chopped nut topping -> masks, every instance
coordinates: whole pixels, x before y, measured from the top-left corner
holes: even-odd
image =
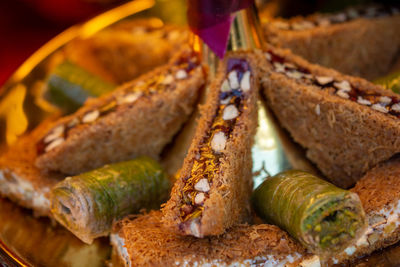
[[[225,79],[221,87],[221,92],[230,92],[232,90],[229,84],[228,80]]]
[[[191,222],[190,226],[190,230],[192,234],[196,237],[200,238],[201,237],[200,234],[200,227],[198,222],[196,221],[198,220],[195,220]]]
[[[348,99],[349,99],[350,96],[349,95],[346,91],[342,90],[338,90],[336,93],[337,95],[343,98]]]
[[[327,76],[317,76],[315,77],[317,82],[319,83],[317,84],[324,85],[328,84],[330,83],[334,81],[335,80],[331,77]]]
[[[369,100],[365,99],[360,96],[358,96],[357,100],[357,104],[358,103],[362,105],[371,105],[371,102]]]
[[[383,113],[388,113],[388,110],[383,106],[379,104],[374,104],[370,107],[373,108],[375,110],[376,110]]]
[[[320,115],[320,106],[318,103],[315,108],[315,111],[318,116]]]
[[[393,101],[392,100],[390,97],[385,96],[381,96],[379,99],[380,102],[384,104],[389,104]]]
[[[270,61],[271,61],[272,57],[270,53],[266,52],[264,54],[267,60]]]
[[[195,204],[200,205],[204,203],[205,198],[205,194],[203,193],[198,193],[195,197]]]
[[[143,94],[140,92],[132,92],[134,93],[130,93],[126,95],[120,99],[120,104],[127,103],[127,104],[129,103],[133,103]]]
[[[51,142],[56,139],[60,137],[64,134],[65,126],[63,125],[59,125],[52,130],[50,134],[45,137],[44,142],[47,143]]]
[[[60,145],[64,142],[64,138],[60,137],[61,138],[58,138],[53,141],[45,148],[45,152],[47,152],[54,149],[55,148]]]
[[[89,123],[93,122],[99,117],[100,113],[98,110],[94,110],[94,111],[89,112],[84,115],[82,119],[82,122],[85,123]]]
[[[246,71],[243,75],[242,79],[240,83],[240,87],[242,91],[246,92],[246,91],[250,90],[251,85],[250,82],[250,78],[251,74],[250,71]]]
[[[350,92],[351,90],[351,86],[349,82],[345,80],[344,80],[340,82],[335,82],[334,85],[336,88],[345,92]]]
[[[188,75],[186,71],[184,70],[179,70],[178,72],[177,70],[176,77],[176,78],[180,80],[185,79],[189,76]]]
[[[173,76],[171,74],[167,74],[169,75],[165,76],[164,80],[162,81],[162,85],[163,84],[167,85],[172,83],[174,80]]]
[[[391,109],[397,112],[400,112],[400,103],[398,103],[393,105],[392,106],[391,108],[393,108]]]
[[[219,132],[215,133],[211,141],[211,148],[216,152],[220,152],[225,149],[226,144],[227,140],[227,138],[224,133],[225,132]]]
[[[235,105],[229,105],[227,106],[226,106],[223,112],[223,120],[231,120],[236,118],[239,114],[239,113]]]
[[[296,79],[301,79],[303,77],[302,73],[295,70],[294,71],[286,72],[286,75],[291,78]]]
[[[282,64],[278,62],[274,62],[275,71],[278,72],[285,72],[285,66]]]
[[[194,185],[194,189],[198,191],[207,193],[210,189],[210,186],[207,179],[203,178],[201,179]]]
[[[237,73],[234,69],[234,71],[231,71],[228,76],[230,87],[230,88],[234,90],[239,88],[240,85],[239,84],[238,75],[237,77]]]
[[[77,118],[73,118],[69,123],[68,121],[67,127],[71,128],[77,125],[78,123],[79,125],[79,119]]]

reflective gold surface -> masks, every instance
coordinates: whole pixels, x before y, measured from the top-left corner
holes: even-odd
[[[185,20],[185,0],[162,0],[158,1],[150,0],[135,0],[121,7],[106,13],[80,26],[75,26],[69,29],[48,43],[24,63],[3,87],[0,91],[0,144],[9,144],[15,142],[20,135],[36,126],[43,118],[53,115],[58,111],[41,100],[40,89],[52,61],[57,58],[57,52],[68,42],[76,38],[89,36],[114,23],[131,16],[159,16],[163,21],[181,23]],[[5,263],[9,266],[104,266],[110,255],[110,249],[109,242],[107,238],[97,240],[91,245],[85,245],[66,230],[45,218],[34,218],[31,211],[23,209],[10,201],[0,198],[0,264]],[[293,168],[317,172],[315,168],[304,156],[304,152],[298,145],[294,144],[287,133],[279,127],[271,113],[264,108],[264,104],[259,102],[259,125],[255,144],[252,149],[254,164],[253,169],[256,174],[255,179],[255,186],[259,184],[265,176],[267,171],[271,176],[284,170]],[[181,133],[177,137],[169,152],[164,153],[164,164],[170,174],[175,173],[181,165],[191,140],[196,124],[197,111]],[[355,266],[400,266],[400,244],[376,253],[368,258],[358,261]]]

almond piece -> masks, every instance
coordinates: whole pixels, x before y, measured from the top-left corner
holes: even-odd
[[[44,143],[49,143],[56,139],[60,137],[64,134],[65,127],[64,125],[60,125],[56,127],[50,132],[51,133],[47,135],[44,140]]]
[[[344,80],[340,82],[335,82],[334,85],[336,88],[345,92],[350,92],[351,90],[351,86],[349,82],[345,80]]]
[[[119,104],[124,104],[133,103],[143,94],[140,92],[132,92],[134,93],[130,93],[122,97],[119,102],[121,103]]]
[[[328,84],[334,81],[335,80],[331,77],[327,76],[316,76],[315,78],[318,84],[323,86],[324,85]]]
[[[207,179],[205,178],[200,179],[194,186],[194,189],[200,192],[206,192],[206,193],[210,190],[210,186]]]
[[[190,225],[190,230],[193,236],[200,238],[201,238],[200,231],[200,226],[197,220],[193,220]]]
[[[58,138],[53,141],[48,145],[46,146],[45,151],[46,152],[47,152],[54,149],[55,148],[60,145],[65,141],[64,138],[60,137],[61,138]]]
[[[362,105],[369,105],[367,106],[371,105],[371,102],[369,100],[365,99],[360,96],[358,96],[357,100],[357,104],[358,103]]]
[[[238,109],[232,104],[225,107],[223,113],[223,120],[231,120],[236,118],[239,114]]]
[[[318,103],[315,108],[315,111],[318,116],[320,115],[320,106]]]
[[[350,96],[349,95],[346,91],[342,90],[339,90],[335,93],[340,97],[345,99],[349,99]]]
[[[286,72],[286,75],[290,78],[297,79],[301,79],[303,76],[304,75],[300,72],[295,70],[294,71]]]
[[[231,88],[227,79],[225,79],[221,87],[221,92],[228,92],[232,91],[232,88]]]
[[[278,62],[274,62],[274,67],[276,72],[285,72],[285,66],[282,64]]]
[[[270,53],[269,52],[265,52],[264,54],[267,60],[270,61],[271,61],[272,57]]]
[[[195,204],[200,205],[204,203],[205,198],[205,194],[201,192],[201,193],[196,194],[195,199]]]
[[[185,79],[188,77],[187,72],[184,70],[178,70],[175,76],[176,78],[180,80]]]
[[[162,84],[168,85],[172,83],[174,80],[173,76],[171,74],[167,74],[169,75],[165,76],[162,82]]]
[[[250,71],[246,71],[243,75],[242,79],[240,83],[240,87],[242,91],[246,92],[249,91],[251,86],[250,81],[251,72]]]
[[[400,103],[395,103],[397,104],[392,105],[391,109],[392,107],[392,111],[393,110],[396,112],[400,112]]]
[[[220,152],[225,149],[226,144],[227,140],[227,138],[223,132],[216,132],[213,136],[212,140],[211,141],[211,148],[216,152]]]
[[[228,76],[230,87],[233,90],[238,89],[240,85],[239,84],[238,75],[237,77],[237,73],[234,69],[234,71],[231,71],[228,75]]]
[[[390,97],[385,96],[381,96],[379,99],[380,102],[384,104],[389,104],[393,101],[392,100]]]
[[[388,110],[383,106],[379,104],[375,104],[371,106],[371,108],[377,111],[384,113],[388,113]]]
[[[87,113],[83,116],[82,121],[84,123],[89,123],[93,122],[99,117],[100,113],[98,110],[94,110],[92,111],[91,111]]]

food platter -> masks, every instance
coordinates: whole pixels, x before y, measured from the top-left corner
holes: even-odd
[[[184,21],[184,11],[180,16],[175,13],[173,17],[161,12],[159,7],[154,7],[156,1],[144,0],[136,0],[107,12],[83,24],[72,27],[50,41],[27,60],[14,74],[0,90],[0,136],[3,148],[17,140],[19,136],[31,130],[43,120],[53,115],[57,112],[51,107],[40,101],[40,94],[37,89],[45,78],[57,52],[68,43],[77,38],[87,38],[108,27],[129,18],[154,18],[163,23]],[[24,209],[5,199],[0,199],[0,264],[11,266],[102,266],[110,259],[111,249],[108,238],[100,238],[90,245],[84,244],[61,226],[45,218],[35,218],[31,211]],[[264,104],[259,102],[259,125],[252,150],[254,179],[254,186],[259,185],[267,174],[274,175],[282,171],[293,169],[299,169],[317,173],[316,167],[306,159],[304,150],[292,141],[288,133],[280,127],[272,113],[264,108]],[[178,136],[174,140],[174,145],[168,150],[163,153],[163,160],[171,163],[169,173],[173,173],[177,171],[189,146],[197,113],[195,113]],[[375,253],[354,263],[354,266],[398,266],[400,262],[400,246],[395,245],[384,250]]]

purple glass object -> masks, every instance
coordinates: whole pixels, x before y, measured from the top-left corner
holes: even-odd
[[[201,38],[214,52],[218,57],[223,58],[225,54],[228,41],[231,24],[234,18],[233,13],[246,8],[253,4],[254,0],[188,0],[188,20],[191,30]]]

